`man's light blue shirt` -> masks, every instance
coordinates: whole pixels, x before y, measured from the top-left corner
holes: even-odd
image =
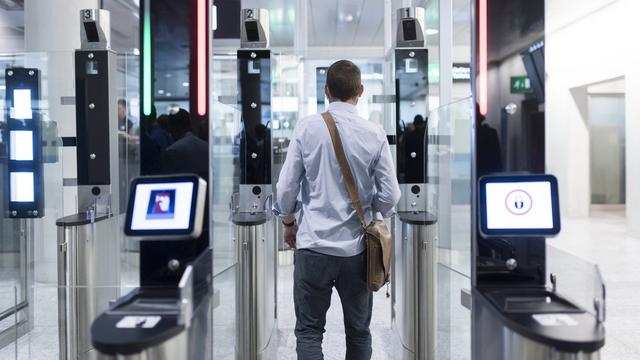
[[[296,245],[297,249],[310,249],[324,254],[344,257],[357,255],[366,249],[362,238],[363,231],[346,188],[333,147],[328,129],[320,114],[305,117],[297,123],[292,136],[283,167],[280,173],[276,189],[276,200],[273,207],[274,213],[281,216],[301,211]],[[327,106],[336,123],[350,167],[354,175],[367,223],[373,220],[374,212],[379,212],[386,218],[394,215],[394,208],[400,197],[400,191],[386,134],[382,128],[358,116],[355,106],[342,102],[334,102]]]

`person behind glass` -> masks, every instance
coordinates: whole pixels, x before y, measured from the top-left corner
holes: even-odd
[[[478,177],[489,174],[503,171],[502,154],[500,140],[497,131],[486,122],[486,117],[480,113],[479,106],[480,105],[476,104],[476,111],[478,124],[476,134],[477,160],[477,175]]]
[[[124,133],[131,134],[133,131],[134,124],[130,117],[128,110],[127,103],[126,99],[118,99],[118,130]]]
[[[209,155],[209,150],[208,143],[199,138],[192,133],[190,114],[185,110],[181,108],[176,113],[169,116],[169,128],[171,135],[175,142],[166,148],[162,154],[161,161],[162,173],[166,174],[185,173],[194,173],[208,181],[209,167],[208,159]]]
[[[372,314],[372,294],[367,288],[366,273],[365,244],[362,237],[363,230],[345,186],[327,126],[319,113],[300,120],[296,125],[277,184],[276,199],[273,208],[275,214],[281,217],[284,228],[284,242],[294,250],[294,299],[296,319],[295,333],[297,340],[297,359],[308,360],[323,359],[322,343],[326,320],[326,313],[330,306],[332,289],[336,288],[340,296],[344,315],[346,342],[346,360],[370,359],[372,352],[369,326]],[[386,135],[383,129],[359,116],[355,106],[364,91],[359,68],[350,61],[340,60],[327,69],[325,93],[330,103],[327,110],[334,119],[351,169],[355,179],[367,224],[379,214],[386,218],[392,216],[401,195]],[[295,221],[298,212],[300,224]]]
[[[152,105],[151,114],[147,117],[143,117],[140,125],[140,143],[141,165],[141,175],[153,175],[161,173],[161,157],[164,150],[173,143],[173,139],[168,131],[161,128],[158,124],[160,118],[164,117],[168,120],[168,116],[163,114],[156,119],[156,108]]]

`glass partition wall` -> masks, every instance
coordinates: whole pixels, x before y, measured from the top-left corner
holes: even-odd
[[[73,52],[19,52],[0,55],[0,129],[0,183],[2,196],[0,230],[0,358],[29,358],[39,356],[45,352],[53,357],[57,356],[58,348],[58,253],[56,220],[78,211],[73,140],[75,136],[75,111],[73,75],[61,77],[62,70],[73,63]],[[42,181],[42,191],[26,202],[41,201],[42,212],[29,218],[14,218],[11,209],[14,202],[10,194],[16,185],[10,176],[14,152],[25,142],[11,135],[17,104],[15,97],[7,98],[7,88],[11,86],[7,76],[12,69],[34,69],[39,77],[39,97],[30,102],[33,118],[39,120],[34,126],[38,129],[40,141],[31,143],[34,154],[41,154],[41,173],[36,172],[34,181]],[[119,187],[121,204],[128,194],[129,180],[139,174],[139,123],[134,116],[138,102],[138,55],[122,53],[117,55],[116,95],[119,101],[127,105],[123,110],[123,118],[132,125],[119,132],[120,183]],[[138,264],[135,244],[124,239],[121,220],[113,230],[114,239],[121,243],[120,263],[122,268],[120,283],[109,284],[115,288],[122,286],[121,292],[138,283]],[[28,129],[31,119],[23,119],[19,125]],[[75,292],[90,291],[78,287]]]

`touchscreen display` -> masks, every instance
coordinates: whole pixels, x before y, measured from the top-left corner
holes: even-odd
[[[531,182],[503,182],[487,183],[485,191],[486,197],[486,225],[488,230],[499,229],[554,229],[554,214],[551,183],[547,181],[533,181]]]
[[[194,182],[168,182],[166,183],[141,183],[136,185],[130,229],[134,231],[141,230],[188,230],[190,226],[192,207],[194,192]]]

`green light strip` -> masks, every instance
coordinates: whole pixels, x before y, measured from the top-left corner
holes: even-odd
[[[151,55],[152,57],[151,48],[151,35],[150,12],[150,6],[149,4],[151,0],[146,0],[144,3],[144,12],[143,35],[143,48],[142,52],[143,70],[143,112],[145,116],[150,116],[152,111],[152,96]]]

